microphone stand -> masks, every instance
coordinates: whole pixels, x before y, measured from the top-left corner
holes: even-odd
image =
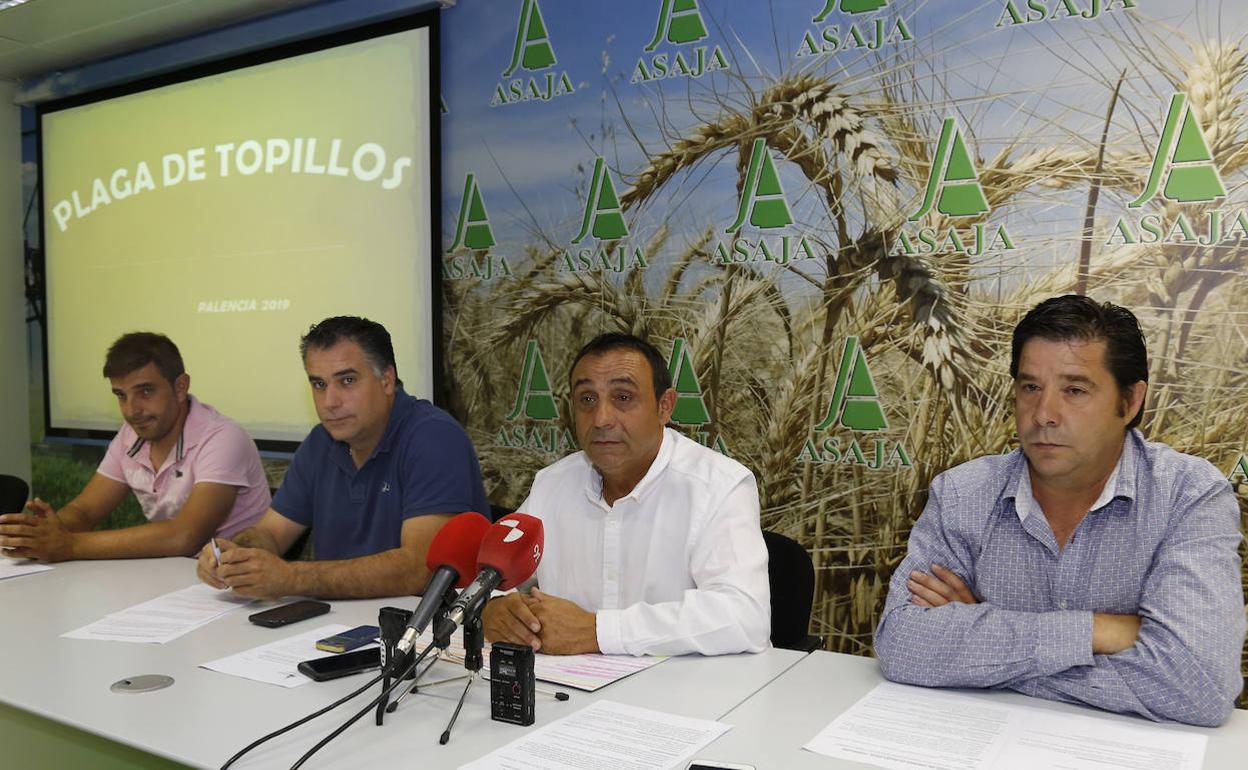
[[[402,660],[395,660],[393,651],[399,636],[403,635],[410,613],[402,621],[402,625],[393,629],[391,634],[386,634],[383,629],[383,645],[387,647],[386,664],[384,669],[382,686],[383,696],[377,703],[375,718],[378,727],[384,723],[384,714],[394,712],[405,697],[418,691],[420,680],[436,662],[449,643],[449,634],[435,632],[434,642],[430,645],[409,665],[404,665],[405,661],[410,659],[411,652]],[[444,627],[447,614],[451,605],[457,597],[457,591],[452,587],[446,591],[431,623],[434,630]],[[411,672],[407,677],[415,680],[410,690],[405,690],[392,702],[388,702],[392,677],[403,671]],[[417,668],[421,662],[432,650],[434,653],[425,668],[417,672]]]
[[[463,622],[463,635],[465,651],[464,665],[469,672],[468,679],[445,731],[440,735],[439,744],[444,745],[449,742],[451,732],[468,694],[469,689],[478,676],[483,664],[483,648],[484,638],[482,622],[480,616],[480,607]]]

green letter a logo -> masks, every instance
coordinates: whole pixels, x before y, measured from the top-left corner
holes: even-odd
[[[839,0],[841,13],[855,14],[873,11],[888,5],[888,0]],[[836,7],[838,0],[825,0],[825,6],[819,14],[812,19],[812,23],[818,23],[824,20]]]
[[[793,221],[773,163],[767,150],[765,137],[755,139],[735,222],[724,232],[732,233],[740,229],[748,214],[750,225],[764,229],[784,227]]]
[[[1165,176],[1165,183],[1162,194],[1166,199],[1180,203],[1212,201],[1225,196],[1226,192],[1199,123],[1187,102],[1187,95],[1181,92],[1173,95],[1159,144],[1145,189],[1139,198],[1129,204],[1129,208],[1138,208],[1156,195]]]
[[[509,77],[518,65],[529,71],[544,69],[557,62],[537,0],[524,0],[518,24],[511,62],[507,69],[503,72],[503,77]]]
[[[486,249],[494,245],[495,241],[485,208],[473,173],[467,173],[464,192],[461,202],[455,234],[450,250],[454,250],[462,244],[466,248],[474,250]]]
[[[711,421],[702,396],[702,392],[685,342],[681,337],[673,340],[673,348],[668,368],[670,377],[677,394],[677,400],[671,416],[672,421],[681,425],[697,426],[706,424]]]
[[[950,217],[967,217],[989,212],[989,207],[977,179],[977,174],[960,132],[956,127],[953,117],[944,120],[934,160],[930,171],[922,206],[909,220],[917,221],[927,214],[935,203],[938,211]]]
[[[1228,480],[1233,484],[1237,484],[1241,481],[1248,482],[1248,455],[1241,454],[1237,462],[1228,476]]]
[[[586,201],[581,228],[577,235],[572,239],[571,244],[580,243],[592,229],[592,235],[599,240],[615,240],[628,236],[628,228],[623,218],[620,203],[603,157],[599,155],[596,159],[589,192]]]
[[[653,38],[644,49],[647,52],[653,51],[663,39],[665,32],[668,43],[683,44],[694,42],[707,36],[707,32],[699,11],[696,0],[663,0],[657,26]]]
[[[878,399],[878,394],[863,351],[856,336],[850,336],[846,338],[831,402],[827,416],[814,430],[823,431],[837,423],[852,430],[865,431],[875,431],[887,428],[888,424]]]
[[[536,341],[530,340],[527,345],[520,382],[512,410],[505,416],[505,420],[512,421],[522,413],[527,417],[534,420],[556,420],[558,415],[546,370]]]

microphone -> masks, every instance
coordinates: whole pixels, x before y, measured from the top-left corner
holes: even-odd
[[[418,636],[424,631],[439,609],[448,590],[468,585],[482,540],[491,526],[489,520],[479,512],[464,512],[454,517],[439,529],[429,546],[425,566],[433,573],[425,588],[422,598],[396,646],[396,660],[410,652]]]
[[[22,512],[28,499],[29,488],[24,480],[15,476],[0,475],[0,514],[13,513],[18,513]]]
[[[465,617],[476,613],[495,588],[505,590],[515,587],[531,577],[540,562],[544,545],[544,532],[541,520],[524,513],[514,513],[505,516],[493,524],[485,534],[477,558],[478,572],[475,579],[459,595],[448,610],[447,619],[452,625],[448,634],[463,622]]]

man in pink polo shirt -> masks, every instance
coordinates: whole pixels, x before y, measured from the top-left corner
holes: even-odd
[[[104,369],[125,420],[97,471],[80,494],[58,512],[38,498],[27,505],[28,513],[0,515],[0,546],[9,555],[51,562],[74,559],[126,558],[194,555],[212,536],[229,537],[255,523],[271,504],[270,493],[255,444],[239,425],[189,394],[190,379],[175,343],[160,334],[140,332],[123,335],[108,350]],[[120,530],[93,531],[95,526],[120,504],[132,489],[150,523]]]

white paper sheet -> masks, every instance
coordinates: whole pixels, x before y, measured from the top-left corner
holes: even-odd
[[[204,584],[196,584],[186,588],[172,592],[109,615],[88,625],[62,634],[64,638],[162,644],[177,638],[216,619],[253,602],[228,591],[220,591]]]
[[[730,725],[712,721],[690,718],[604,700],[600,700],[581,710],[530,733],[486,756],[462,766],[459,770],[664,770],[683,767],[689,758],[729,729]]]
[[[54,569],[49,565],[24,559],[16,559],[0,555],[0,580]]]
[[[1126,724],[1094,714],[1065,714],[1035,707],[997,702],[967,694],[887,683],[879,684],[804,746],[809,751],[898,770],[984,770],[1007,767],[1013,770],[1038,770],[1057,767],[1075,770],[1200,770],[1208,738],[1203,735],[1144,724]]]
[[[319,640],[348,630],[352,627],[344,624],[327,624],[317,629],[266,644],[229,656],[201,664],[201,668],[288,688],[297,687],[313,680],[298,672],[297,665],[302,661],[324,657],[331,657],[335,654],[316,649],[315,643]],[[367,649],[368,645],[356,649]]]
[[[535,657],[534,672],[537,680],[591,692],[662,662],[667,657],[590,654],[570,655],[546,655],[538,653]],[[457,633],[452,637],[450,645],[443,654],[443,658],[462,663],[464,652],[461,633]],[[421,650],[432,641],[432,635],[428,631],[419,638],[417,650]],[[487,673],[488,667],[490,644],[485,644],[483,650]]]

